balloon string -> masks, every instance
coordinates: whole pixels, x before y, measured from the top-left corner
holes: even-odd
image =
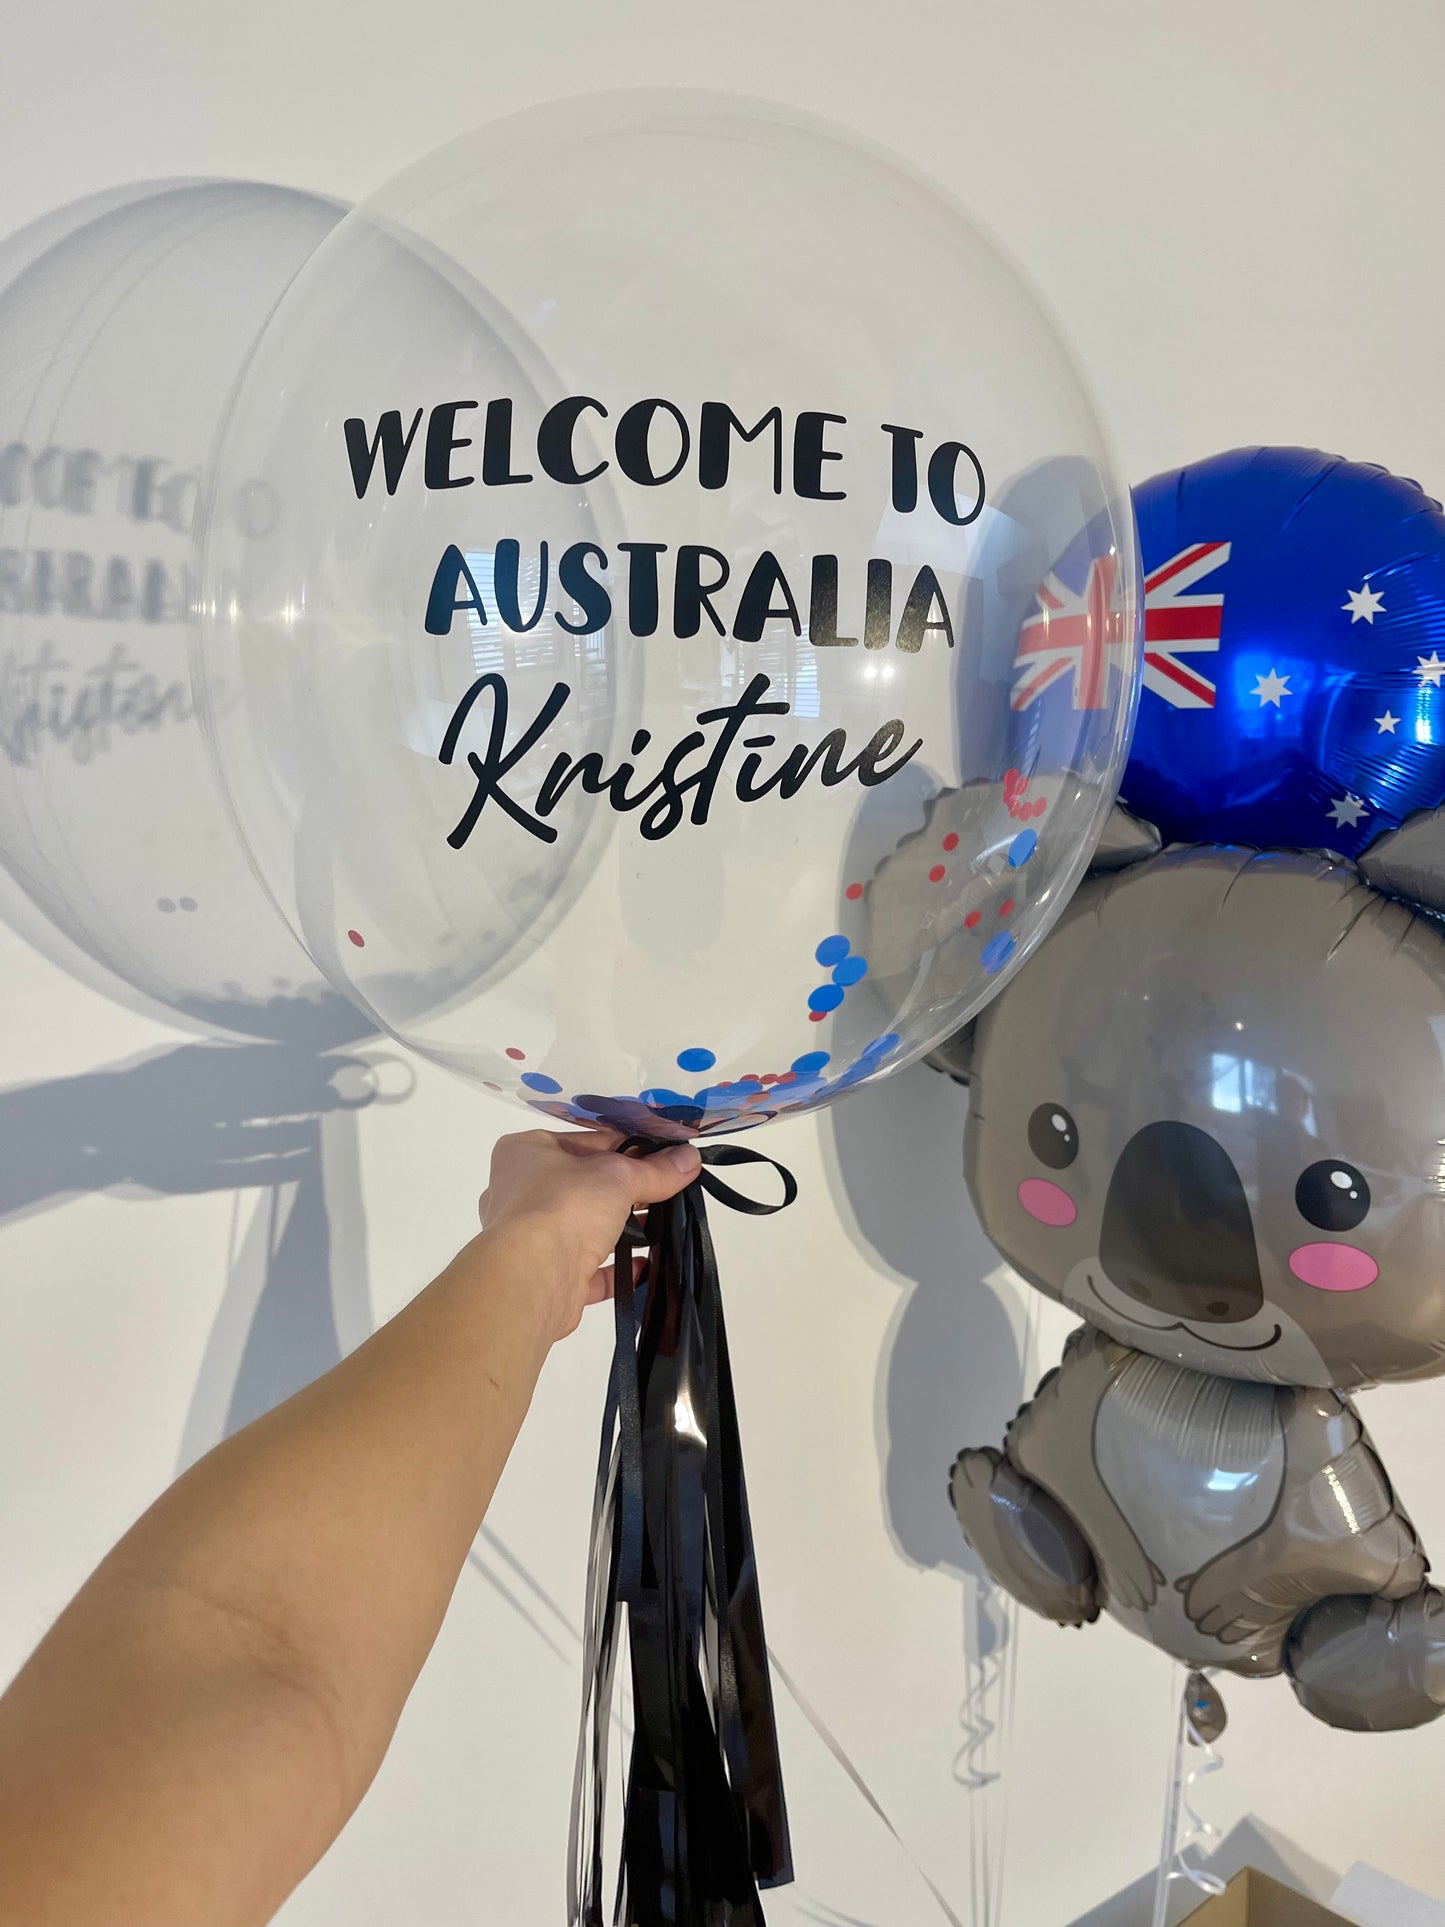
[[[732,1377],[705,1197],[752,1215],[770,1215],[797,1196],[793,1176],[761,1153],[732,1145],[699,1146],[704,1169],[680,1195],[648,1209],[646,1229],[631,1219],[617,1242],[614,1303],[616,1343],[599,1445],[584,1620],[583,1693],[570,1822],[568,1917],[575,1927],[603,1927],[607,1768],[615,1677],[625,1638],[632,1689],[633,1721],[614,1920],[621,1927],[711,1927],[724,1909],[735,1927],[763,1927],[757,1890],[792,1878],[788,1833]],[[715,1168],[768,1165],[782,1181],[780,1204],[752,1200],[715,1176]],[[664,1146],[630,1138],[621,1150],[646,1155]],[[634,1282],[634,1254],[646,1247],[642,1275]]]
[[[958,1723],[966,1738],[953,1759],[953,1778],[969,1795],[968,1813],[969,1827],[970,1915],[975,1927],[990,1927],[992,1799],[984,1792],[999,1780],[991,1743],[999,1728],[988,1709],[996,1696],[1002,1697],[1007,1643],[995,1651],[966,1662],[974,1678],[959,1708]],[[1003,1593],[978,1590],[973,1601],[975,1629],[988,1599],[1005,1599]],[[1012,1601],[1004,1605],[1003,1641],[1009,1640]]]
[[[969,1683],[959,1707],[958,1724],[964,1739],[954,1755],[951,1775],[968,1796],[971,1915],[976,1927],[998,1927],[1003,1918],[1003,1893],[1009,1841],[1009,1778],[1006,1770],[1014,1725],[1019,1667],[1018,1644],[1021,1615],[1017,1600],[985,1580],[978,1583],[972,1597],[972,1633],[965,1627],[965,1662]],[[1036,1373],[1037,1296],[1031,1291],[1024,1301],[1024,1321],[1019,1352],[1020,1395]],[[988,1608],[998,1611],[994,1645],[985,1654],[972,1651]]]
[[[921,1866],[847,1751],[803,1693],[771,1647],[768,1652],[773,1669],[813,1730],[867,1805],[884,1827],[930,1894],[950,1927],[962,1927],[962,1923],[935,1882]]]
[[[1213,1897],[1223,1893],[1226,1884],[1223,1879],[1195,1863],[1189,1856],[1196,1850],[1212,1852],[1222,1838],[1219,1828],[1199,1814],[1191,1803],[1192,1790],[1200,1780],[1223,1769],[1223,1760],[1211,1744],[1200,1738],[1191,1727],[1189,1749],[1185,1756],[1194,1762],[1184,1773],[1181,1798],[1184,1829],[1175,1854],[1174,1871],[1176,1877],[1186,1879],[1206,1895]]]
[[[998,1779],[999,1775],[990,1765],[988,1742],[997,1730],[997,1723],[988,1715],[989,1700],[1003,1677],[1003,1660],[994,1653],[969,1664],[978,1677],[967,1690],[959,1708],[958,1724],[965,1737],[955,1756],[952,1769],[955,1782],[970,1793],[978,1792]]]
[[[937,1897],[940,1890],[903,1841],[860,1772],[815,1707],[805,1699],[773,1646],[767,1649],[775,1673],[835,1762],[840,1766],[855,1790],[893,1835],[924,1885]],[[583,1644],[583,1634],[552,1596],[491,1526],[483,1525],[480,1536],[546,1610],[576,1646]],[[501,1598],[523,1622],[555,1654],[561,1657],[561,1650],[547,1635],[535,1615],[528,1611],[512,1588],[498,1583],[497,1575],[474,1547],[468,1563],[497,1590]],[[823,1902],[816,1908],[801,1900],[796,1904],[801,1912],[820,1921],[858,1927],[856,1919],[837,1913]],[[624,1708],[613,1706],[612,1719],[618,1742],[625,1747],[632,1737],[632,1725]],[[946,1920],[955,1920],[942,1900]],[[618,1684],[625,1689],[625,1678]]]
[[[532,1595],[574,1646],[585,1646],[584,1633],[494,1528],[484,1524],[479,1537],[520,1582],[518,1589],[503,1583],[475,1546],[468,1561],[555,1656],[562,1657],[561,1649],[548,1635],[535,1613],[528,1610],[519,1595],[522,1588]],[[908,1848],[857,1767],[815,1707],[806,1700],[774,1648],[766,1649],[775,1673],[835,1762],[873,1813],[878,1816],[902,1847],[905,1856],[943,1909],[946,1920],[954,1921],[938,1886]],[[831,1927],[859,1927],[858,1919],[837,1912],[825,1903],[814,1906],[801,1899],[795,1904],[802,1913]],[[632,1737],[632,1723],[624,1707],[613,1706],[610,1717],[618,1743],[624,1755]],[[992,1658],[987,1663],[990,1682],[997,1677],[1000,1661]],[[975,1927],[981,1927],[976,1901],[970,1913]],[[617,1683],[624,1692],[627,1683],[625,1675]],[[993,1722],[984,1722],[989,1732],[994,1731]]]
[[[999,1927],[1003,1919],[1004,1884],[1010,1835],[1011,1774],[1007,1771],[1015,1723],[1019,1664],[1019,1635],[1023,1617],[1017,1601],[1010,1598],[1005,1624],[1006,1642],[1003,1658],[1004,1673],[1001,1744],[1003,1751],[996,1770],[1001,1781],[1001,1798],[997,1832],[997,1853],[990,1852],[988,1871],[992,1871],[992,1882],[985,1890],[986,1911],[983,1927]],[[1037,1373],[1037,1338],[1040,1298],[1031,1290],[1025,1294],[1025,1316],[1020,1355],[1020,1386],[1032,1383]]]
[[[1219,1829],[1202,1816],[1191,1803],[1192,1790],[1202,1778],[1221,1770],[1224,1762],[1211,1743],[1204,1738],[1192,1716],[1197,1674],[1188,1673],[1180,1690],[1175,1744],[1170,1765],[1169,1792],[1151,1927],[1166,1927],[1170,1887],[1176,1880],[1190,1884],[1207,1897],[1217,1897],[1225,1891],[1226,1882],[1190,1857],[1199,1849],[1212,1850],[1222,1837]]]

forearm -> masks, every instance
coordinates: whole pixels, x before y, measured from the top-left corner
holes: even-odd
[[[551,1336],[542,1272],[552,1259],[542,1233],[524,1229],[480,1237],[411,1305],[332,1372],[200,1461],[124,1538],[58,1622],[0,1706],[0,1859],[13,1918],[43,1923],[105,1920],[108,1927],[245,1927],[265,1919],[326,1846],[371,1780],[440,1620],[526,1409]],[[143,1860],[123,1846],[140,1820],[149,1839]]]

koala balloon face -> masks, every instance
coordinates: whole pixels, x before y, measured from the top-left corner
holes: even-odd
[[[1176,849],[1085,884],[1044,946],[978,1021],[969,1069],[971,1096],[965,1155],[968,1182],[986,1232],[1029,1281],[1130,1347],[1210,1374],[1343,1389],[1445,1370],[1445,936],[1435,923],[1369,887],[1351,865],[1321,857],[1204,846]]]

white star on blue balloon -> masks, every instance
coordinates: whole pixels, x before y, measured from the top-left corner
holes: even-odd
[[[1271,704],[1277,708],[1281,707],[1281,698],[1290,696],[1293,692],[1289,689],[1289,678],[1280,676],[1272,665],[1269,674],[1256,677],[1255,687],[1252,692],[1257,698],[1261,707]]]
[[[1337,826],[1354,828],[1362,816],[1368,813],[1368,807],[1362,799],[1347,791],[1344,797],[1332,800],[1328,813],[1331,819]]]
[[[1351,615],[1351,625],[1362,619],[1373,626],[1375,614],[1385,612],[1383,598],[1379,593],[1371,589],[1367,579],[1358,590],[1347,591],[1347,601],[1339,606]]]

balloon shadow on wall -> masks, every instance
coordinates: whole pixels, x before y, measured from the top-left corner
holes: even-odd
[[[961,1144],[968,1099],[963,1088],[920,1063],[830,1110],[824,1140],[825,1165],[840,1219],[899,1285],[899,1296],[880,1355],[875,1390],[875,1420],[883,1516],[896,1551],[917,1570],[948,1572],[959,1580],[963,1659],[955,1779],[971,1794],[995,1783],[1003,1770],[1004,1722],[1017,1616],[962,1539],[946,1492],[949,1468],[970,1428],[988,1413],[1005,1423],[1022,1396],[1031,1346],[1025,1296],[976,1221],[963,1183]],[[974,1854],[974,1882],[983,1878],[987,1856],[981,1844]]]
[[[1021,1328],[1011,1313],[1007,1271],[973,1215],[962,1177],[962,1132],[968,1104],[964,1089],[922,1063],[829,1111],[833,1155],[829,1175],[843,1219],[902,1285],[879,1365],[875,1412],[885,1517],[896,1549],[914,1566],[981,1578],[982,1570],[962,1538],[946,1494],[948,1471],[970,1427],[987,1411],[1012,1416],[1006,1402],[1021,1390]]]
[[[244,1225],[243,1194],[260,1193],[248,1224],[233,1235],[227,1283],[197,1380],[181,1450],[185,1464],[325,1371],[371,1328],[355,1115],[368,1104],[405,1095],[381,1090],[381,1059],[307,1049],[299,1045],[198,1043],[166,1048],[80,1076],[0,1089],[0,1139],[8,1147],[0,1171],[0,1224],[96,1192],[141,1199],[222,1191],[237,1195],[237,1227]]]
[[[374,1028],[315,971],[253,879],[201,737],[189,692],[186,645],[195,619],[193,525],[205,458],[238,367],[275,298],[345,211],[337,204],[258,182],[142,182],[59,209],[0,245],[0,917],[49,962],[118,1004],[207,1037],[72,1078],[0,1090],[0,1222],[91,1192],[146,1197],[232,1191],[236,1204],[226,1287],[200,1372],[183,1440],[184,1463],[327,1369],[371,1328],[354,1113],[379,1095],[378,1064],[345,1051]]]

